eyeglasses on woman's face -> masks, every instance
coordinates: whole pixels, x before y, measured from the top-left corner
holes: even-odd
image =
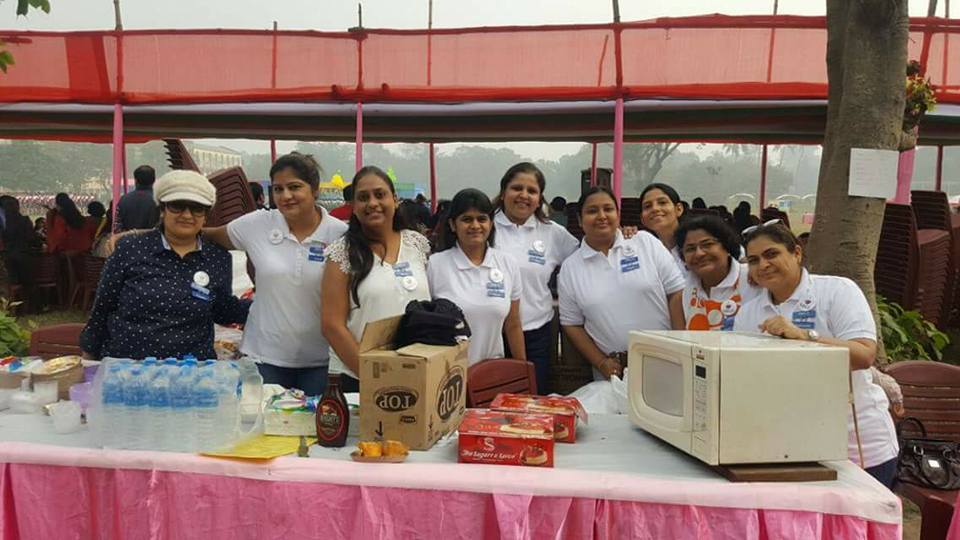
[[[210,207],[190,201],[172,201],[170,202],[164,203],[164,209],[175,215],[179,215],[188,210],[191,214],[191,215],[197,218],[204,217],[208,214]]]

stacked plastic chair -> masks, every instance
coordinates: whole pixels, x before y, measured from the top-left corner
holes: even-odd
[[[621,226],[633,226],[641,229],[641,200],[637,197],[624,197],[621,201]]]
[[[886,203],[875,268],[875,283],[877,292],[889,300],[909,309],[914,306],[917,290],[918,252],[917,229],[913,211],[909,205]]]
[[[926,230],[947,232],[947,249],[940,247],[933,255],[937,264],[944,264],[944,258],[947,266],[942,291],[933,291],[932,286],[927,288],[931,294],[925,294],[924,299],[929,296],[940,297],[940,317],[935,323],[945,327],[952,319],[956,304],[955,300],[957,292],[958,280],[957,272],[960,266],[960,230],[955,229],[946,193],[939,191],[911,191],[911,204],[920,234],[925,234]],[[938,246],[944,241],[940,240]]]
[[[566,208],[567,218],[567,229],[577,240],[581,240],[584,235],[579,219],[579,203],[572,202],[567,204]]]

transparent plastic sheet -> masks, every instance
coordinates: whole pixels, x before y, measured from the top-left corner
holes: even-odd
[[[92,382],[89,405],[86,411],[86,421],[99,448],[104,446],[105,434],[107,427],[103,421],[103,408],[102,391],[103,381],[111,366],[122,359],[107,357],[102,359],[101,364]],[[230,445],[242,442],[250,438],[259,436],[263,434],[263,415],[261,407],[253,422],[241,422],[238,427],[237,437]]]

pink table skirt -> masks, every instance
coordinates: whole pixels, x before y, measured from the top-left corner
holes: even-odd
[[[947,535],[947,540],[960,540],[960,499],[958,499],[958,504],[955,504],[954,508],[954,512],[950,528]]]
[[[110,468],[9,462],[0,464],[0,540],[29,539],[196,538],[200,539],[383,538],[506,539],[535,538],[670,538],[755,539],[772,538],[893,540],[901,537],[900,525],[868,521],[858,517],[791,510],[747,509],[556,496],[483,493],[464,491],[363,486],[301,481],[276,481],[178,471]]]

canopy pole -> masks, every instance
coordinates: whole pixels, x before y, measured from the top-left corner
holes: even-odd
[[[614,139],[613,160],[613,191],[619,207],[622,197],[623,153],[624,123],[624,102],[622,96],[616,100],[615,111]]]
[[[762,144],[761,163],[761,176],[759,192],[759,211],[766,207],[767,170],[768,156],[768,144]]]
[[[112,214],[114,231],[118,230],[117,214],[121,192],[121,185],[126,183],[125,180],[124,152],[123,113],[121,104],[116,103],[114,107],[113,130],[113,154],[112,159],[113,163],[112,174],[112,195],[113,199],[112,210]]]
[[[435,146],[432,142],[428,144],[429,156],[430,191],[431,205],[431,213],[434,214],[437,212],[439,194],[436,171]]]
[[[935,191],[942,191],[942,180],[943,158],[944,148],[943,150],[943,145],[938,145],[937,150],[936,172]]]
[[[362,148],[363,140],[363,123],[362,102],[357,102],[356,127],[356,138],[355,143],[356,147],[355,152],[355,168],[358,172],[363,166],[363,152]]]
[[[598,146],[595,141],[592,145],[591,172],[590,179],[590,183],[591,187],[596,186],[597,184],[597,160]]]
[[[271,89],[276,89],[277,69],[278,43],[278,26],[277,21],[273,21],[272,55]],[[271,137],[270,144],[271,165],[276,162],[277,157],[276,140]]]

